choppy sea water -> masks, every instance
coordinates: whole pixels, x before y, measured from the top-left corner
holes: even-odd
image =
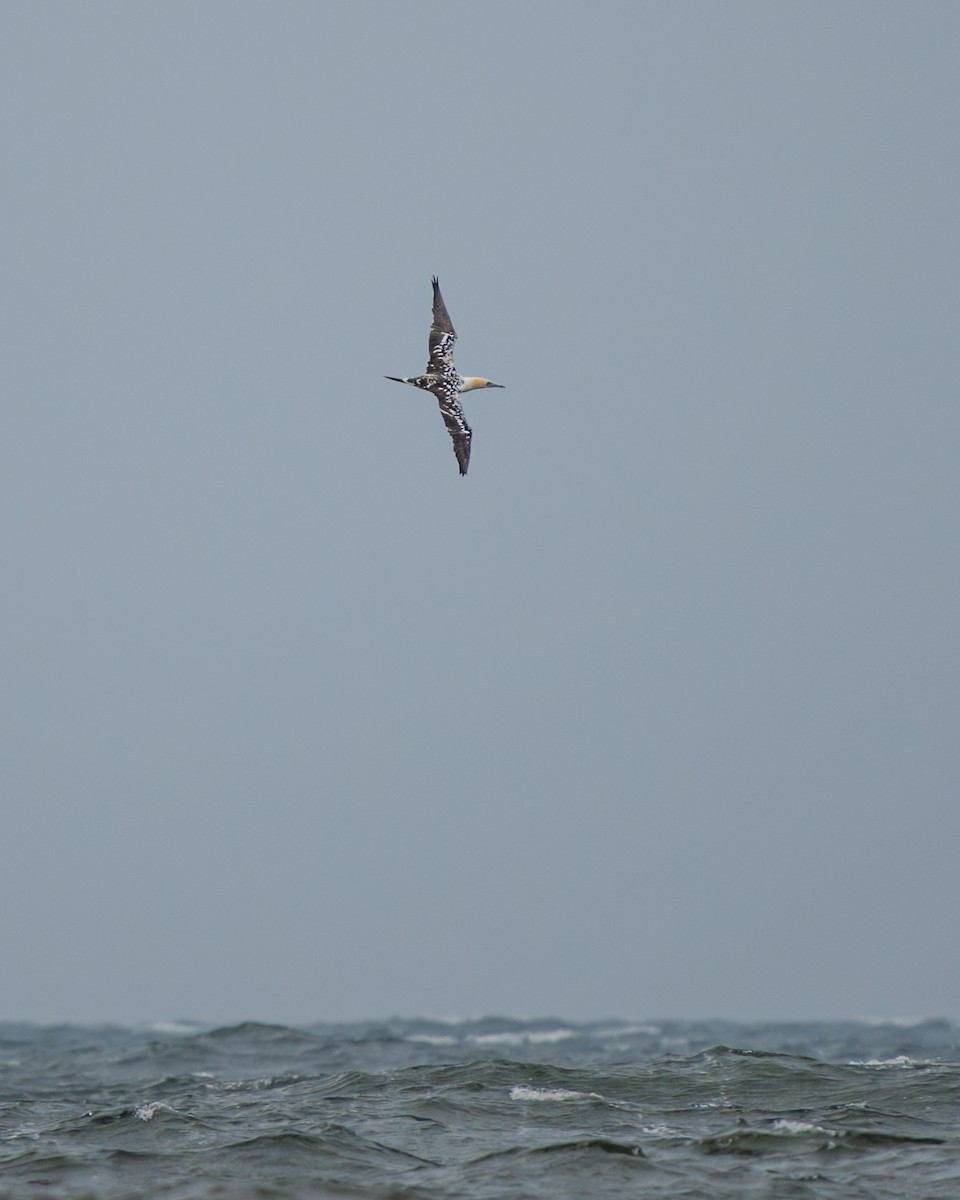
[[[0,1198],[251,1198],[396,1197],[404,1200],[643,1197],[803,1200],[956,1200],[960,1195],[960,1027],[945,1021],[745,1025],[721,1022],[591,1023],[489,1019],[452,1022],[403,1020],[291,1028],[251,1023],[218,1029],[186,1023],[148,1028],[0,1025]]]

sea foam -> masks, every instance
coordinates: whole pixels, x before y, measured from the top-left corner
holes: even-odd
[[[527,1085],[514,1085],[510,1090],[510,1099],[515,1100],[538,1102],[560,1102],[572,1100],[601,1100],[604,1098],[596,1093],[587,1093],[561,1088],[540,1088]]]

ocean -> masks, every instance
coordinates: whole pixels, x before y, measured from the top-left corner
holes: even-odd
[[[186,1022],[140,1028],[0,1024],[0,1198],[62,1200],[390,1197],[400,1200],[646,1197],[790,1200],[956,1200],[960,1195],[960,1027],[946,1020],[754,1024],[712,1021],[594,1022],[490,1018],[471,1020],[401,1020],[292,1027],[253,1023],[218,1028]]]

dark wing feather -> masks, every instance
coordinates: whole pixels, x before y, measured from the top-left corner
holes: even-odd
[[[456,340],[456,334],[441,294],[437,277],[433,277],[433,318],[429,341],[429,358],[427,373],[442,374],[444,367],[452,367],[453,346]]]
[[[459,466],[461,476],[466,475],[469,461],[472,431],[466,420],[464,412],[459,400],[459,395],[456,385],[449,378],[434,389],[445,425],[452,439],[454,450]]]
[[[457,404],[447,408],[441,405],[441,412],[448,431],[452,439],[454,451],[459,465],[461,476],[466,476],[468,468],[472,435],[472,431],[465,419],[462,408]]]

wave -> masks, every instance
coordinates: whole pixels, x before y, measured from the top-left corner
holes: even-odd
[[[190,1030],[9,1027],[0,1074],[0,1115],[7,1114],[0,1158],[0,1196],[96,1197],[111,1200],[147,1195],[211,1200],[218,1196],[314,1197],[338,1192],[366,1196],[526,1196],[534,1200],[624,1196],[655,1182],[660,1196],[767,1196],[772,1178],[812,1181],[831,1172],[830,1187],[804,1189],[806,1200],[836,1195],[881,1195],[899,1200],[955,1200],[960,1084],[956,1030],[927,1022],[909,1028],[848,1023],[763,1026],[725,1023],[519,1021],[490,1017],[457,1024],[394,1020],[300,1027],[252,1022]]]
[[[510,1147],[485,1154],[473,1159],[474,1163],[488,1162],[492,1160],[522,1156],[527,1157],[543,1155],[596,1153],[622,1155],[631,1158],[644,1158],[644,1152],[637,1143],[625,1143],[602,1137],[589,1137],[581,1139],[550,1143],[527,1147]]]
[[[470,1043],[480,1046],[520,1046],[525,1044],[544,1045],[565,1041],[575,1036],[574,1029],[564,1027],[556,1029],[538,1030],[523,1029],[515,1031],[506,1031],[470,1034],[465,1040]]]
[[[795,1153],[798,1148],[805,1145],[818,1151],[862,1150],[869,1147],[921,1145],[936,1145],[944,1143],[944,1138],[873,1130],[832,1128],[804,1120],[779,1118],[772,1120],[765,1128],[741,1128],[699,1139],[697,1144],[701,1151],[708,1154],[734,1154],[749,1155]]]
[[[587,1093],[561,1088],[541,1088],[524,1085],[515,1085],[510,1090],[509,1096],[513,1100],[539,1102],[559,1102],[571,1100],[603,1100],[602,1096],[594,1092]]]

